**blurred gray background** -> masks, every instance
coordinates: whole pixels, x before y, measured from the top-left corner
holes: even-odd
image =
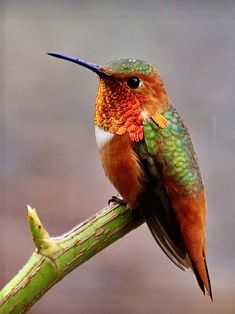
[[[1,203],[0,220],[1,239],[0,246],[0,281],[1,287],[18,271],[34,250],[26,222],[26,205],[35,206],[51,235],[62,234],[106,205],[107,201],[115,192],[103,174],[94,138],[93,113],[97,84],[97,77],[88,71],[73,64],[48,57],[45,53],[52,51],[79,57],[100,64],[124,57],[137,57],[156,65],[161,74],[171,98],[182,115],[191,133],[200,163],[207,191],[208,207],[208,224],[207,228],[208,260],[214,295],[214,303],[202,295],[192,274],[178,270],[165,256],[155,243],[146,226],[142,226],[96,256],[76,270],[54,287],[31,309],[30,313],[183,313],[235,313],[235,176],[235,113],[234,90],[235,6],[234,1],[122,1],[69,0],[45,1],[6,1],[0,0],[0,64],[1,68],[0,85],[1,104],[0,108],[1,182],[0,199]]]

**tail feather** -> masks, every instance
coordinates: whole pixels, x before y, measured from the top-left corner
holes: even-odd
[[[197,280],[198,284],[204,295],[205,295],[206,290],[212,301],[213,301],[212,291],[209,274],[204,250],[202,256],[199,261],[194,261],[194,259],[188,255],[187,250],[181,244],[180,248],[171,238],[165,229],[161,224],[157,216],[156,211],[148,210],[142,210],[147,224],[154,238],[159,245],[163,251],[173,263],[181,269],[184,270],[187,268],[191,268],[194,273]]]
[[[204,251],[203,253],[203,257],[201,261],[197,262],[195,262],[191,261],[192,267],[192,269],[196,277],[198,283],[204,295],[205,295],[205,289],[207,292],[213,302],[213,300],[212,291],[209,274],[206,259]]]
[[[174,205],[181,228],[182,232],[185,242],[187,250],[191,263],[191,267],[194,272],[199,285],[204,295],[206,289],[212,301],[212,291],[210,281],[209,274],[206,261],[205,249],[206,243],[205,233],[206,219],[206,203],[204,190],[201,190],[199,193],[191,196],[179,197],[174,201]]]
[[[204,295],[205,295],[205,288],[203,280],[202,280],[197,268],[194,262],[191,262],[192,266],[192,269],[196,277],[198,284]]]
[[[178,220],[173,209],[169,206],[162,206],[167,204],[158,199],[159,198],[151,199],[152,195],[148,195],[147,199],[145,194],[144,201],[141,197],[140,202],[144,217],[147,224],[154,238],[164,252],[173,263],[181,269],[191,268],[193,271],[197,280],[198,284],[204,295],[206,291],[207,291],[212,301],[213,301],[211,285],[206,260],[204,249],[200,255],[198,250],[194,251],[190,246],[190,242],[185,242],[186,239],[183,235],[180,229]]]

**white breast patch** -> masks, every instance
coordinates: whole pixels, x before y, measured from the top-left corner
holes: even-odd
[[[102,148],[104,144],[108,143],[112,138],[115,135],[109,132],[104,130],[97,126],[95,126],[95,133],[97,145],[100,150]]]

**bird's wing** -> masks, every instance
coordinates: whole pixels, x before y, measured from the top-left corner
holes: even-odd
[[[182,236],[178,220],[174,209],[172,208],[171,203],[163,182],[161,168],[154,157],[149,154],[145,143],[140,143],[136,145],[136,151],[139,157],[144,174],[145,186],[144,190],[140,195],[138,201],[141,207],[147,224],[153,236],[161,248],[174,264],[176,264],[179,268],[183,270],[186,268],[190,267],[190,262],[188,258],[183,237]]]
[[[197,160],[189,134],[178,113],[172,106],[170,110],[162,115],[157,114],[144,124],[144,140],[136,145],[136,151],[145,174],[145,188],[139,197],[139,202],[144,214],[147,223],[154,237],[160,246],[167,255],[178,267],[182,269],[190,267],[194,272],[198,282],[203,292],[207,289],[208,293],[212,296],[209,276],[206,263],[205,250],[206,203],[203,185]]]

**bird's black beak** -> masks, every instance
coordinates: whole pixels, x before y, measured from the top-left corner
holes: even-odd
[[[78,64],[82,66],[91,70],[100,76],[100,77],[105,76],[109,76],[112,74],[107,73],[102,67],[98,66],[97,65],[86,61],[81,59],[75,58],[61,54],[55,53],[48,53],[49,56],[51,56],[62,59]]]

